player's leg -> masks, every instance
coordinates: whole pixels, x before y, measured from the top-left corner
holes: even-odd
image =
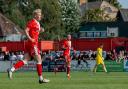
[[[42,69],[43,71],[42,66],[42,62],[41,55],[39,54],[34,56],[36,57],[37,60],[37,64],[36,66],[37,68],[37,72],[39,77],[39,81],[40,85],[42,83],[47,83],[51,80],[45,79],[43,78],[42,73]]]
[[[7,70],[8,74],[8,76],[11,80],[12,78],[12,72],[13,72],[18,69],[20,68],[25,64],[27,64],[27,62],[30,58],[29,54],[27,52],[24,56],[24,60],[21,60],[19,61],[15,64],[14,64],[12,68]]]
[[[106,67],[104,63],[102,63],[102,65],[104,72],[108,73],[107,72],[107,71]]]
[[[66,55],[65,57],[66,61],[66,70],[68,79],[70,79],[71,75],[70,77],[70,73],[71,69],[70,71],[71,63],[70,55]]]
[[[67,76],[69,80],[71,76],[70,75],[70,70],[71,72],[70,67],[71,67],[70,64],[71,64],[68,60],[67,65]]]
[[[93,69],[93,72],[96,73],[98,65],[97,63],[96,63]]]
[[[93,69],[93,72],[96,73],[98,65],[100,64],[100,59],[98,58],[96,58],[96,63]]]
[[[100,60],[100,64],[102,64],[102,69],[103,67],[104,72],[108,72],[107,71],[105,64],[103,60]]]
[[[58,70],[56,62],[56,58],[55,60],[55,65],[54,72],[55,76]]]

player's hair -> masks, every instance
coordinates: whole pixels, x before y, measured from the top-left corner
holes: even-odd
[[[68,34],[67,37],[72,35],[70,34]]]
[[[33,11],[33,15],[37,14],[38,13],[42,13],[41,9],[36,9]]]
[[[100,44],[99,46],[103,46],[105,44],[101,43]]]

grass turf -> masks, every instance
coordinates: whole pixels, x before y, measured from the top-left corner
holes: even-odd
[[[68,80],[65,73],[64,72],[60,72],[55,75],[53,72],[44,72],[44,75],[51,80],[50,83],[44,84],[39,84],[38,82],[38,78],[36,72],[17,72],[13,74],[14,78],[13,80],[9,80],[7,76],[7,73],[0,73],[0,89],[128,89],[128,73],[126,72],[111,72],[108,74],[102,72],[98,72],[95,74],[94,74],[87,72],[72,72],[71,76],[71,80]]]

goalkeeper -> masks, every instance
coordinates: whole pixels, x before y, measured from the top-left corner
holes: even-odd
[[[104,72],[108,73],[107,72],[107,70],[103,60],[104,60],[103,55],[102,57],[103,44],[100,44],[98,48],[97,49],[96,59],[96,63],[93,69],[93,72],[96,72],[97,68],[99,64],[103,64],[102,65]]]

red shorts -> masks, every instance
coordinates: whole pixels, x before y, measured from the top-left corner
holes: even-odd
[[[66,60],[66,62],[70,62],[71,60],[70,54],[64,54],[64,56]]]
[[[36,44],[31,42],[27,42],[25,45],[25,51],[24,49],[25,53],[29,53],[30,57],[31,56],[39,55],[40,53],[40,51],[38,47],[38,43]]]

